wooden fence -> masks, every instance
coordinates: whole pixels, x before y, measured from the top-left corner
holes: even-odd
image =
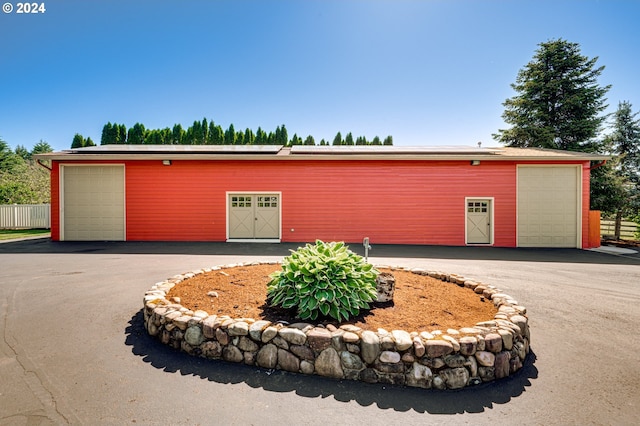
[[[638,224],[624,219],[621,223],[620,239],[636,239],[636,234],[638,231]],[[602,238],[603,237],[613,237],[615,233],[615,219],[606,219],[602,218],[600,228]]]
[[[40,204],[38,205],[0,205],[0,229],[50,229],[51,225],[50,218],[50,204]]]

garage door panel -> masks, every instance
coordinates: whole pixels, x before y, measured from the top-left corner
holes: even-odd
[[[62,201],[63,231],[63,240],[125,240],[124,166],[63,166],[63,197]]]
[[[580,206],[579,201],[580,168],[573,166],[554,166],[550,167],[536,166],[520,166],[518,170],[518,246],[525,247],[579,247],[579,237],[578,230]]]

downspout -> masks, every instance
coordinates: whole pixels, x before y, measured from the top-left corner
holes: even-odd
[[[595,164],[592,166],[590,166],[590,170],[594,170],[605,165],[607,162],[607,160],[604,160],[600,162]]]
[[[37,159],[37,164],[45,168],[51,172],[52,170],[52,168],[45,164],[41,162],[43,160]]]

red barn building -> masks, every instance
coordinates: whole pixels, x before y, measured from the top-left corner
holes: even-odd
[[[350,146],[192,146],[107,145],[38,155],[39,160],[51,160],[52,240],[196,241],[242,241],[303,242],[316,240],[361,242],[364,236],[375,244],[482,245],[505,247],[589,247],[589,178],[592,161],[603,161],[606,157],[582,153],[539,149],[505,148]]]

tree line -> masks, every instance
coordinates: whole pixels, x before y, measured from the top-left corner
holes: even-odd
[[[624,217],[640,220],[640,122],[629,101],[619,101],[617,110],[611,115],[602,113],[608,108],[606,95],[611,85],[602,86],[597,82],[605,67],[596,65],[598,58],[589,58],[582,55],[579,44],[557,39],[539,44],[532,60],[518,72],[515,82],[511,86],[517,94],[502,103],[505,108],[502,119],[512,127],[500,130],[492,136],[499,142],[511,147],[533,147],[605,154],[614,157],[605,163],[592,163],[591,174],[591,209],[601,211],[607,216],[616,216],[616,238],[620,236],[620,221]]]
[[[37,164],[33,157],[36,154],[52,152],[52,148],[47,142],[41,141],[30,150],[19,144],[13,151],[4,140],[0,139],[0,204],[38,204],[50,202],[50,175],[48,170]]]
[[[290,137],[284,124],[276,127],[275,131],[266,132],[260,126],[255,132],[251,129],[236,130],[232,123],[226,130],[212,121],[204,118],[200,121],[196,120],[192,125],[185,129],[180,124],[176,124],[171,128],[167,127],[162,129],[147,129],[144,124],[138,123],[129,128],[122,124],[108,122],[102,129],[100,145],[122,144],[185,145],[280,145],[284,146],[303,145],[317,145],[314,137],[309,135],[304,139],[296,134]],[[342,133],[338,132],[331,143],[323,139],[317,144],[322,146],[327,145],[393,145],[393,137],[388,135],[383,141],[377,136],[370,140],[363,136],[354,137],[350,131],[343,139]],[[90,138],[84,138],[81,134],[76,134],[73,139],[71,149],[96,145]]]

